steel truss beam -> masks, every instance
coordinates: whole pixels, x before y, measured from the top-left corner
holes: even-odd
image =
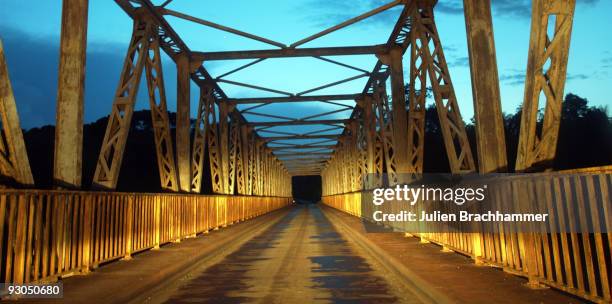
[[[464,0],[464,10],[465,14],[472,87],[476,124],[475,123],[479,172],[483,173],[498,172],[507,172],[508,166],[506,152],[506,147],[503,116],[501,106],[501,102],[494,36],[490,1],[474,1]]]
[[[306,145],[291,145],[293,146],[274,147],[270,147],[268,148],[274,151],[284,150],[311,149],[321,149],[323,148],[332,149],[337,146],[335,145],[320,145],[316,146]]]
[[[378,131],[377,135],[380,143],[377,147],[378,165],[381,169],[380,173],[382,173],[383,161],[384,160],[385,167],[389,180],[390,185],[394,185],[398,182],[396,173],[399,173],[397,167],[398,141],[403,142],[402,139],[397,137],[397,133],[393,132],[397,124],[398,123],[394,123],[396,112],[389,109],[389,104],[384,82],[380,82],[375,86],[373,97],[374,106],[376,110],[375,115]],[[408,172],[400,172],[404,173]]]
[[[325,155],[301,155],[303,156],[298,155],[294,155],[278,156],[278,160],[283,161],[294,161],[292,160],[301,161],[307,161],[305,160],[311,161],[316,160],[327,159],[332,154],[327,154]]]
[[[334,56],[347,55],[359,55],[384,53],[388,51],[388,47],[385,45],[372,45],[368,46],[358,46],[336,47],[306,48],[295,49],[291,48],[282,49],[260,50],[231,51],[217,52],[193,52],[192,60],[199,61],[230,60],[245,59],[277,58],[298,57]]]
[[[232,155],[230,155],[230,113],[232,110],[228,104],[223,102],[219,104],[219,133],[218,131],[219,138],[219,154],[221,166],[220,171],[222,172],[223,182],[222,182],[224,194],[230,194],[230,184],[231,180],[230,173],[230,163]]]
[[[58,87],[56,113],[56,119],[53,172],[54,184],[59,187],[71,189],[80,189],[82,181],[83,133],[83,117],[85,78],[85,71],[87,40],[88,16],[88,0],[63,0],[62,11],[62,20],[60,44],[60,61],[58,73]]]
[[[131,42],[124,63],[119,86],[116,92],[112,109],[93,180],[94,186],[109,189],[114,189],[117,182],[131,121],[133,110],[143,68],[146,68],[147,85],[153,125],[157,158],[162,190],[178,191],[177,175],[170,131],[161,63],[159,39],[156,26],[151,19],[143,18],[134,20],[134,29]]]
[[[205,20],[175,11],[167,9],[160,10],[164,15],[168,15],[176,17],[181,19],[190,21],[213,28],[227,32],[247,38],[282,48],[286,48],[286,45],[278,42],[245,32],[225,26],[221,25]]]
[[[252,126],[282,126],[305,125],[317,125],[336,124],[345,123],[349,121],[348,119],[331,119],[327,120],[303,120],[287,121],[269,122],[271,121],[265,122],[249,122],[248,124]]]
[[[201,184],[203,176],[203,172],[207,140],[210,141],[207,135],[214,132],[209,131],[210,125],[209,121],[211,114],[214,110],[214,98],[212,88],[205,86],[200,89],[198,109],[194,133],[192,156],[192,169],[191,192],[197,193],[201,193]]]
[[[336,139],[341,135],[295,135],[291,136],[285,136],[263,137],[263,140],[267,142],[279,141],[290,140],[311,139]]]
[[[93,186],[108,189],[115,189],[117,182],[123,158],[123,154],[134,108],[135,100],[139,87],[140,80],[145,63],[149,46],[149,38],[157,35],[156,27],[151,19],[135,19],[131,41],[125,58],[119,83],[113,102],[112,108],[93,179]]]
[[[147,85],[149,96],[149,102],[154,129],[154,133],[156,152],[161,185],[162,189],[173,191],[178,191],[178,185],[172,139],[170,131],[170,124],[168,114],[161,59],[159,42],[156,34],[150,44],[145,63]]]
[[[301,156],[320,155],[330,155],[332,154],[331,150],[330,152],[304,152],[286,153],[274,153],[275,156],[279,158],[281,158],[287,156]]]
[[[0,173],[3,177],[11,179],[24,186],[32,186],[34,182],[28,158],[25,144],[14,97],[9,77],[2,41],[0,41],[0,116],[1,120],[0,147]]]
[[[178,171],[179,187],[182,192],[189,192],[191,187],[191,181],[192,175],[191,171],[190,138],[191,121],[190,100],[190,89],[191,83],[190,79],[191,69],[190,61],[187,55],[183,54],[178,56],[176,62],[177,75],[176,126],[175,132],[177,159],[176,157]]]
[[[391,8],[403,2],[400,0],[396,0],[365,13],[358,16],[345,21],[337,25],[331,27],[320,32],[300,40],[290,45],[291,48],[294,48],[298,46],[314,40],[319,38],[323,36],[336,31],[370,17],[374,15],[378,14]]]
[[[213,98],[215,103],[222,104],[228,98],[225,94],[200,63],[193,60],[192,52],[185,44],[159,12],[150,0],[141,0],[137,6],[128,0],[114,0],[132,19],[137,20],[147,18],[157,25],[155,29],[159,34],[161,47],[177,63],[183,58],[189,58],[190,77],[201,88],[207,86],[211,88]],[[247,144],[251,149],[246,149],[248,160],[248,176],[249,180],[247,192],[259,195],[268,195],[291,196],[291,186],[287,170],[283,168],[281,163],[275,160],[271,152],[263,147],[263,143],[255,132],[251,132]],[[237,154],[234,163],[235,169],[230,169],[231,160],[225,161],[221,156],[229,157],[227,153],[220,153],[229,147],[219,144],[223,137],[215,121],[213,124],[209,118],[210,127],[206,128],[206,132],[216,132],[216,137],[206,133],[206,142],[214,141],[218,149],[209,149],[209,153],[217,154],[211,158],[211,174],[215,174],[214,168],[218,168],[216,177],[213,177],[213,190],[218,193],[225,193],[230,191],[227,184],[221,185],[230,176],[219,176],[218,174],[226,170],[236,170],[236,174],[240,174],[237,163],[241,157]],[[232,112],[231,119],[245,125],[246,121],[239,112]],[[237,153],[241,152],[239,147],[229,149]],[[228,138],[227,143],[234,142],[237,140]],[[264,179],[269,183],[263,184]],[[214,112],[214,102],[212,109]]]
[[[265,103],[263,104],[276,103],[304,102],[315,101],[321,101],[344,100],[354,100],[362,94],[340,94],[338,95],[301,95],[297,96],[277,97],[250,98],[231,98],[227,100],[232,103],[241,104],[258,104]]]
[[[554,0],[550,1],[534,0],[532,4],[532,17],[531,34],[525,88],[525,96],[522,111],[520,133],[516,165],[516,171],[522,171],[544,169],[551,169],[556,152],[564,89],[567,72],[567,65],[575,4],[576,0]],[[538,111],[542,98],[544,102],[544,115],[542,129],[538,132],[537,127]],[[549,24],[553,16],[555,21],[552,38],[548,34]]]
[[[241,160],[240,129],[241,127],[236,119],[232,119],[230,125],[229,133],[230,138],[229,145],[228,182],[227,190],[227,194],[234,194],[235,190],[235,184],[242,183],[242,169],[239,170]],[[238,187],[243,191],[242,184]]]
[[[408,159],[413,173],[423,173],[425,133],[426,106],[428,67],[422,43],[422,32],[416,29],[410,32],[410,39],[411,43],[410,52],[409,96],[408,101],[409,105],[408,116]],[[416,9],[412,15],[412,19],[418,19]]]
[[[418,8],[414,11],[412,29],[419,38],[421,50],[426,63],[430,81],[432,82],[432,88],[448,158],[450,164],[451,172],[456,173],[466,173],[475,171],[475,165],[466,131],[464,122],[461,116],[442,46],[434,19],[433,6],[428,5]]]

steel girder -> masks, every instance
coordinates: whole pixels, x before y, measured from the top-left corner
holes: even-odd
[[[0,115],[2,128],[0,136],[0,174],[4,177],[13,180],[21,185],[32,186],[34,182],[29,162],[15,101],[9,77],[7,64],[4,54],[4,48],[0,40]]]
[[[522,110],[521,123],[516,165],[516,171],[524,171],[542,169],[550,170],[556,153],[557,142],[560,123],[564,89],[567,73],[567,66],[575,5],[576,0],[556,0],[552,1],[534,0],[532,4],[532,18],[531,33],[525,87],[525,96]],[[538,133],[537,127],[538,111],[542,100],[544,104],[544,114],[542,128]],[[555,22],[552,36],[548,36],[548,29],[553,16]]]
[[[97,164],[93,180],[94,186],[109,189],[114,189],[117,183],[133,112],[142,72],[145,67],[154,133],[157,158],[162,190],[178,191],[178,183],[168,117],[159,46],[159,38],[156,24],[149,18],[135,19],[132,39],[124,63],[119,85],[115,94],[115,98]]]
[[[463,173],[474,172],[476,168],[465,128],[465,124],[461,116],[457,100],[442,46],[435,22],[432,5],[419,8],[415,11],[412,30],[417,32],[421,42],[421,46],[431,83],[437,111],[444,140],[447,154],[450,164],[451,172],[456,173]],[[430,49],[430,42],[432,46]]]
[[[123,158],[123,154],[129,130],[136,97],[139,88],[140,80],[149,48],[151,38],[157,35],[156,27],[151,19],[140,18],[134,20],[133,34],[131,40],[124,62],[118,87],[116,91],[113,103],[112,108],[93,179],[94,187],[98,187],[108,189],[115,189],[117,182]]]

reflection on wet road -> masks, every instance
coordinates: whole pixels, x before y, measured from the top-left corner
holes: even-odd
[[[245,243],[241,248],[180,286],[168,300],[168,303],[243,303],[247,302],[302,303],[322,302],[327,303],[365,302],[370,303],[393,303],[399,301],[398,293],[388,284],[383,275],[372,267],[334,228],[319,208],[313,204],[295,208],[284,218],[261,234]]]

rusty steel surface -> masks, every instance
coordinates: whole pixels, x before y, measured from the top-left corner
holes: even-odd
[[[4,178],[13,179],[14,181],[23,185],[32,186],[34,182],[30,166],[21,128],[15,100],[9,77],[2,41],[0,41],[0,114],[2,129],[0,135],[0,173]]]
[[[300,118],[290,118],[253,110],[267,104],[279,102],[319,101],[334,104],[332,100],[354,100],[361,95],[349,94],[314,97],[307,94],[364,77],[370,77],[370,83],[373,75],[369,72],[341,62],[323,57],[332,55],[370,54],[384,57],[390,52],[390,48],[397,44],[399,36],[405,34],[403,25],[396,25],[391,36],[386,44],[370,46],[346,46],[326,48],[300,48],[299,46],[351,25],[359,21],[397,6],[405,6],[404,12],[414,7],[411,1],[392,1],[363,14],[288,45],[189,15],[185,13],[166,9],[167,2],[156,8],[149,0],[142,1],[142,6],[138,8],[128,1],[119,0],[115,1],[135,20],[147,16],[158,24],[164,50],[176,61],[180,61],[181,56],[187,56],[194,71],[191,76],[199,86],[212,86],[215,103],[222,108],[227,101],[233,104],[256,103],[263,103],[246,111],[239,111],[233,106],[226,116],[235,118],[238,123],[261,127],[253,130],[258,145],[266,145],[266,142],[308,138],[309,134],[297,134],[296,138],[287,137],[274,140],[266,140],[264,135],[277,126],[310,125],[337,125],[342,128],[348,125],[348,120],[316,120],[317,117],[353,110],[353,108],[344,106],[340,109]],[[310,56],[317,59],[335,64],[340,67],[359,71],[361,74],[300,92],[292,93],[228,80],[221,78],[258,63],[268,58]],[[274,46],[279,49],[255,51],[202,52],[190,50],[166,20],[164,16],[171,16],[238,35]],[[226,133],[229,138],[229,131],[220,130],[219,139],[220,156],[210,163],[219,162],[220,168],[213,164],[211,168],[219,178],[215,178],[217,191],[231,192],[233,174],[229,176],[223,176],[223,172],[243,172],[243,168],[234,168],[231,164],[241,163],[230,160],[236,157],[242,158],[242,154],[233,156],[227,161],[223,160]],[[286,97],[247,99],[228,98],[218,86],[217,81],[285,95]],[[201,64],[203,60],[240,59],[251,58],[255,60],[214,79],[209,75]],[[282,119],[281,121],[267,122],[247,122],[244,118],[244,114]],[[403,98],[399,92],[403,86],[401,78],[393,77],[396,84],[402,84],[395,88],[396,93],[394,99],[396,104],[405,103],[397,98]],[[308,152],[309,145],[296,145],[292,151],[298,153]],[[396,62],[401,56],[403,50],[393,51]],[[404,24],[406,13],[402,13],[397,24]],[[279,163],[282,171],[291,174],[290,170],[283,168],[283,161]],[[407,172],[407,166],[404,160],[400,169]],[[322,171],[325,165],[321,163],[315,173]],[[243,153],[238,148],[235,153],[228,149],[227,154]],[[401,49],[407,47],[402,39],[399,44]],[[276,149],[269,145],[270,149],[262,149],[268,153]],[[396,115],[402,116],[402,112],[396,109]],[[192,181],[197,184],[197,173]],[[405,159],[404,154],[400,153],[400,159]],[[253,164],[258,167],[268,168],[259,164]],[[224,129],[222,120],[219,128]],[[231,147],[245,147],[235,144]],[[195,165],[199,160],[191,160]],[[398,140],[405,144],[405,140]],[[200,157],[200,153],[193,156]],[[221,181],[225,186],[220,186]],[[228,141],[228,146],[232,143]]]
[[[506,172],[508,168],[504,128],[501,105],[498,73],[491,12],[491,3],[487,1],[475,1],[464,0],[464,9],[465,13],[470,63],[470,69],[472,77],[472,89],[474,101],[475,118],[478,123],[476,127],[479,172],[483,173],[498,172]]]
[[[57,97],[54,162],[54,180],[58,186],[70,188],[81,188],[81,179],[83,136],[83,113],[85,82],[85,71],[88,19],[88,0],[65,0],[62,6],[62,24],[60,48],[60,61],[58,73],[58,93]]]
[[[330,126],[342,129],[342,134],[329,144],[328,150],[318,150],[333,156],[326,162],[304,162],[303,168],[315,173],[330,175],[333,168],[346,168],[348,160],[351,173],[336,175],[352,179],[344,185],[353,184],[367,172],[387,173],[393,175],[399,173],[422,172],[424,137],[424,93],[428,78],[430,79],[450,167],[453,173],[475,172],[476,164],[469,143],[439,36],[432,9],[438,1],[391,1],[372,10],[290,44],[285,44],[193,16],[165,8],[167,2],[157,7],[148,0],[144,0],[139,8],[124,0],[115,0],[135,20],[145,16],[157,23],[164,49],[176,62],[189,58],[191,77],[201,88],[207,86],[212,92],[213,105],[206,108],[208,112],[217,111],[238,124],[252,126],[255,139],[254,150],[263,145],[263,152],[276,159],[273,163],[289,176],[304,172],[300,166],[285,167],[286,162],[275,156],[278,150],[300,154],[312,152],[313,144],[284,145],[289,141],[312,139],[316,136],[305,132],[282,133],[278,127],[305,126]],[[294,57],[307,56],[360,72],[360,74],[299,92],[291,92],[225,79],[228,75],[250,67],[270,58]],[[305,48],[300,46],[397,6],[403,8],[385,44],[365,46],[344,46]],[[164,16],[171,16],[267,44],[277,49],[215,52],[196,51],[189,48],[166,20]],[[236,168],[235,158],[243,159],[244,142],[244,136],[231,135],[229,127],[225,127],[226,122],[224,118],[219,122],[217,138],[208,137],[213,175],[214,191],[232,192],[236,173],[246,171],[242,168]],[[282,102],[323,102],[340,108],[304,117],[290,117],[268,112],[265,106]],[[360,78],[369,78],[362,94],[312,95],[312,93]],[[254,59],[216,78],[211,77],[203,66],[201,61]],[[370,54],[378,59],[372,71],[367,71],[324,56]],[[226,95],[217,84],[224,83],[285,96],[249,98]],[[482,117],[483,123],[476,125],[484,129],[502,118],[494,103],[484,105],[479,94],[475,94],[478,113],[493,113]],[[505,150],[487,141],[493,137],[481,131],[477,141],[482,160],[489,159],[492,149]],[[402,59],[409,48],[411,58],[408,97],[406,93]],[[371,99],[373,107],[371,115],[364,107],[347,105],[333,101],[350,100],[360,104]],[[380,98],[380,88],[385,86],[389,78],[391,86],[390,98]],[[328,115],[342,115],[351,111],[348,119],[316,119]],[[495,49],[487,53],[478,53],[485,59],[495,63]],[[474,92],[490,90],[491,84],[478,82]],[[275,119],[268,121],[246,121],[245,116]],[[245,109],[236,107],[239,104],[256,104]],[[195,162],[199,161],[201,153],[194,151]],[[477,41],[470,36],[469,43],[490,43]],[[266,169],[266,163],[252,166]],[[339,153],[350,153],[347,157],[334,155]],[[266,160],[268,156],[262,158],[255,156],[256,161]],[[351,149],[349,145],[359,145],[359,149]],[[197,183],[197,172],[191,181]],[[472,66],[474,71],[482,65]],[[418,58],[420,66],[414,65]],[[242,189],[243,182],[238,183]]]

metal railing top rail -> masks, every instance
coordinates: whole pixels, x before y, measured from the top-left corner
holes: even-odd
[[[285,197],[279,196],[250,195],[228,194],[204,194],[184,193],[162,192],[157,193],[153,192],[142,192],[100,191],[74,190],[41,189],[26,189],[8,188],[0,189],[0,194],[11,193],[19,193],[42,194],[74,194],[105,195],[130,195],[153,196],[169,196],[192,197],[227,197],[266,198],[290,198],[289,196]]]

